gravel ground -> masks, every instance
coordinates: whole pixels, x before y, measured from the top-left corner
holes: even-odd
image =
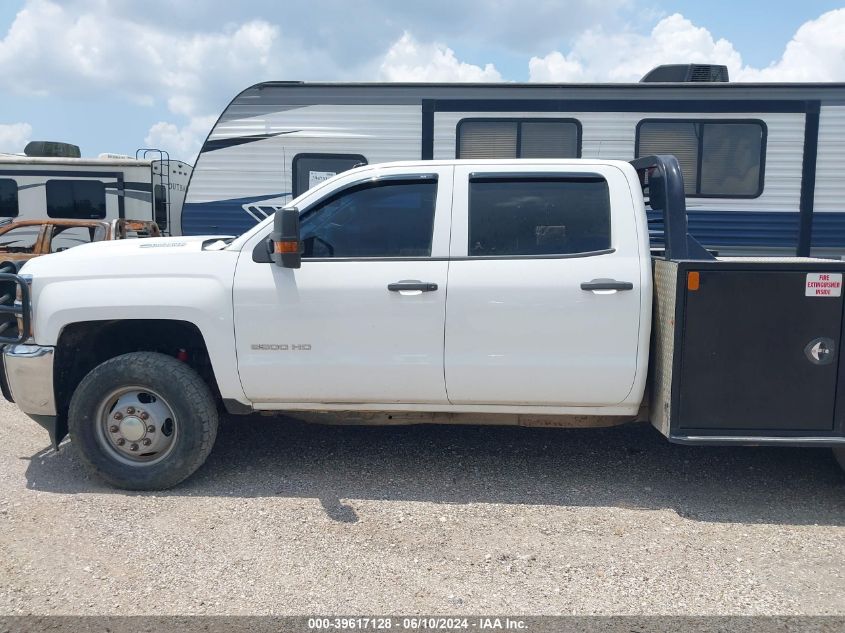
[[[447,427],[352,428],[311,426],[280,418],[235,418],[225,421],[208,464],[177,489],[158,494],[117,492],[86,476],[70,444],[57,453],[49,449],[45,431],[3,401],[0,416],[0,614],[298,614],[331,613],[390,614],[430,613],[453,614],[845,614],[845,478],[826,449],[696,448],[670,445],[648,425],[596,430]]]

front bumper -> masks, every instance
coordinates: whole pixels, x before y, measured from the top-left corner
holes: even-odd
[[[0,377],[0,386],[5,397],[12,402],[16,403],[21,410],[47,430],[54,445],[58,445],[66,432],[66,425],[57,414],[54,384],[54,347],[29,344],[11,344],[2,347],[2,371]]]
[[[55,416],[57,412],[56,407],[53,377],[54,347],[25,344],[16,344],[3,347],[3,362],[5,377],[12,399],[24,413],[30,415],[40,415]]]

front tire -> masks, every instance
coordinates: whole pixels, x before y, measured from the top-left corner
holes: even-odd
[[[218,412],[210,389],[198,374],[186,364],[164,354],[149,352],[133,352],[113,358],[97,366],[80,382],[71,399],[68,418],[69,434],[88,470],[115,487],[134,490],[160,490],[175,486],[196,471],[208,457],[215,440],[218,426]]]

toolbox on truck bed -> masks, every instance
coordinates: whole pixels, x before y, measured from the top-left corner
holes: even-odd
[[[811,444],[823,443],[825,437],[843,437],[845,410],[842,390],[837,380],[842,356],[843,301],[842,284],[845,262],[811,259],[747,258],[709,261],[654,261],[655,296],[651,420],[669,439],[702,443],[709,441],[763,442],[760,437],[783,438],[793,444],[803,436],[812,436]]]
[[[652,208],[663,212],[664,257],[653,259],[654,300],[650,381],[650,417],[653,425],[671,440],[684,443],[707,444],[741,443],[746,444],[780,443],[818,445],[841,444],[845,435],[845,389],[839,379],[844,333],[842,284],[845,273],[845,262],[811,258],[716,258],[688,236],[681,179],[671,174],[678,162],[672,157],[649,157],[633,162],[640,176],[645,196]]]

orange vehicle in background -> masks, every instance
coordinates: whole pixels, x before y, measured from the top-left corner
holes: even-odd
[[[107,240],[162,236],[157,223],[150,221],[120,219],[109,221],[102,220],[42,219],[32,220],[10,221],[0,225],[0,261],[24,262],[35,257],[63,251],[82,244]]]

